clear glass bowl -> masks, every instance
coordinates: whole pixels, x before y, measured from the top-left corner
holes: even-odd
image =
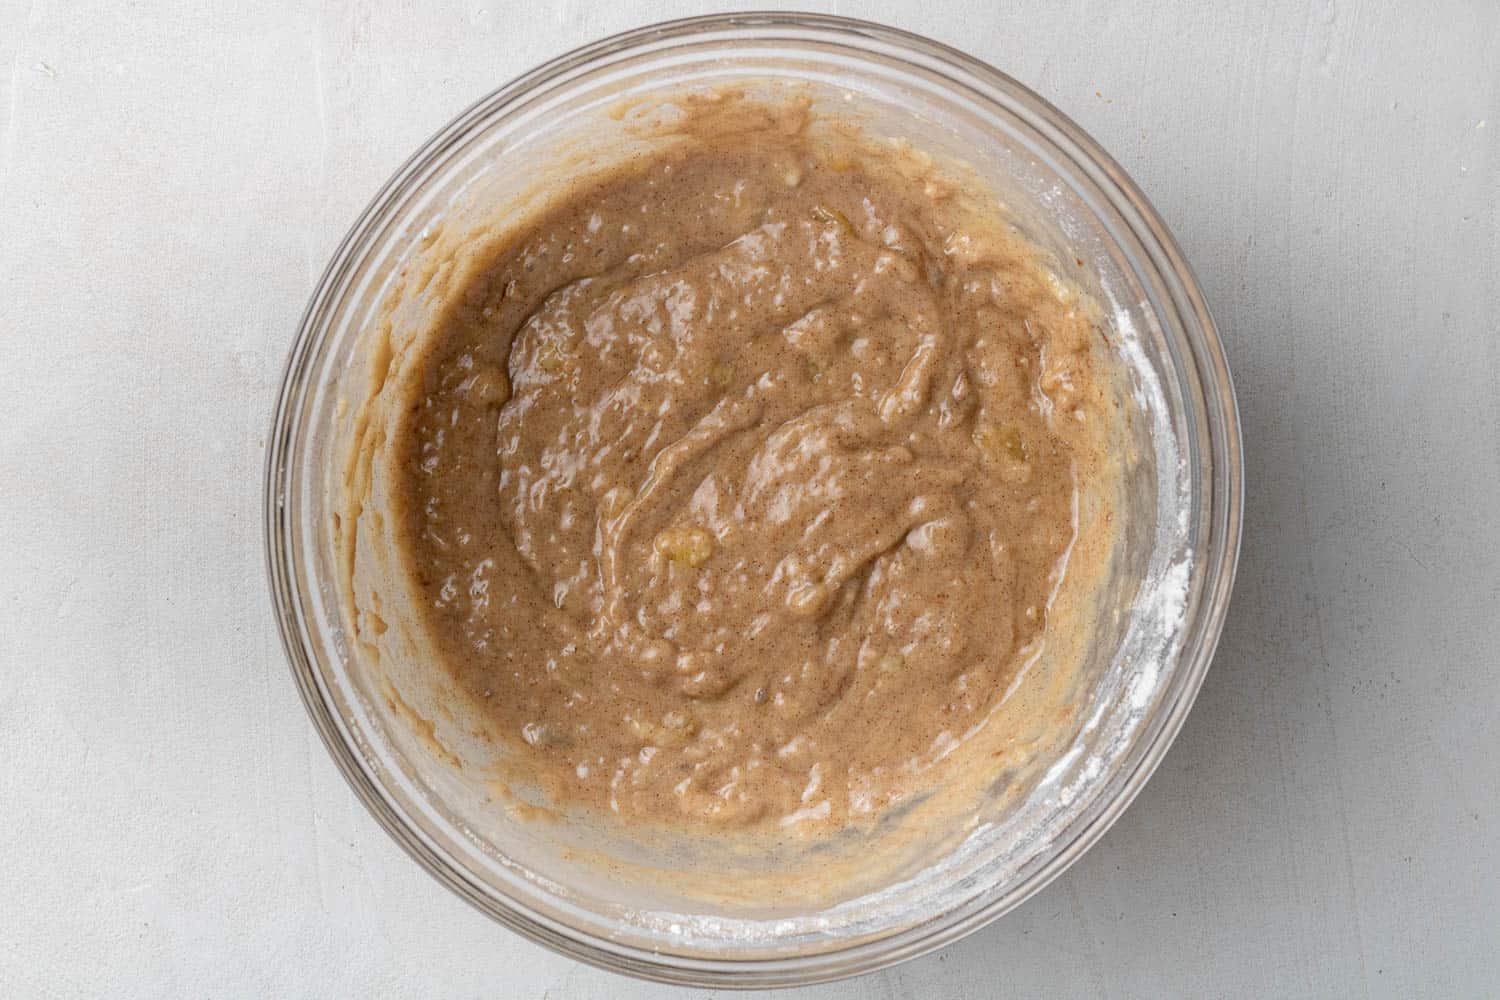
[[[426,143],[379,192],[340,246],[309,303],[278,394],[267,462],[265,509],[270,585],[286,650],[308,711],[337,765],[377,820],[425,868],[462,897],[515,931],[573,957],[614,970],[663,981],[705,985],[768,986],[815,982],[866,972],[929,952],[1006,913],[1058,875],[1100,837],[1140,790],[1179,729],[1207,670],[1230,594],[1240,533],[1242,467],[1237,412],[1224,356],[1201,292],[1166,227],[1120,167],[1064,115],[1014,80],[949,47],[871,23],[802,14],[742,14],[683,20],[622,34],[553,60],[479,101]],[[510,174],[530,174],[560,141],[609,141],[607,108],[622,98],[746,80],[799,82],[825,99],[859,106],[873,129],[959,156],[995,186],[1030,236],[1079,269],[1071,274],[1103,304],[1139,411],[1140,458],[1130,477],[1133,514],[1124,536],[1125,613],[1099,631],[1097,679],[1072,746],[1004,815],[988,816],[965,840],[911,878],[813,912],[726,912],[636,895],[500,813],[486,817],[462,802],[456,777],[405,739],[354,643],[337,593],[331,535],[334,477],[346,440],[338,431],[360,366],[360,336],[378,312],[395,274],[419,252],[427,228]]]

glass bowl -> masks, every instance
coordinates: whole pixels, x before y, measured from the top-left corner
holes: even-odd
[[[597,966],[665,982],[742,987],[809,983],[867,972],[929,952],[986,924],[1039,890],[1094,844],[1140,790],[1180,728],[1206,673],[1230,594],[1240,535],[1242,465],[1235,399],[1223,352],[1198,285],[1163,223],[1119,166],[1064,115],[1019,83],[956,50],[876,24],[803,14],[734,14],[678,21],[624,33],[553,60],[480,100],[427,142],[378,193],[334,254],[307,308],[278,393],[267,459],[265,505],[268,570],[281,635],[306,707],[335,762],[379,823],[431,874],[479,909],[528,938]],[[332,532],[336,470],[346,448],[349,401],[362,372],[361,337],[433,227],[511,176],[532,175],[558,143],[609,142],[610,109],[621,99],[745,81],[795,83],[827,101],[858,107],[869,128],[963,160],[996,188],[1020,225],[1100,301],[1135,404],[1140,451],[1128,476],[1133,513],[1122,535],[1125,596],[1093,642],[1097,672],[1069,744],[1020,795],[908,877],[824,906],[739,912],[635,889],[569,853],[568,839],[475,799],[459,771],[424,749],[378,683],[339,597]]]

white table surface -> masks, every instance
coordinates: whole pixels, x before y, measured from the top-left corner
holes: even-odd
[[[536,62],[609,32],[701,9],[684,2],[416,3],[0,2],[0,286],[0,996],[345,996],[648,997],[671,991],[592,970],[518,939],[468,908],[409,861],[347,790],[304,717],[274,632],[262,567],[259,494],[268,411],[285,352],[316,275],[367,198],[409,152],[466,104]],[[938,955],[863,979],[806,991],[808,997],[1493,995],[1500,986],[1500,9],[1489,0],[1411,4],[1290,0],[1250,5],[906,1],[829,8],[892,22],[967,49],[1038,89],[1097,137],[1141,184],[1180,239],[1217,313],[1238,384],[1247,458],[1247,524],[1238,584],[1221,648],[1186,729],[1141,798],[1083,861],[1017,912]]]

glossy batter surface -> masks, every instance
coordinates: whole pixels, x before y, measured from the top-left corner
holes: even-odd
[[[940,779],[938,765],[982,727],[1045,640],[1049,601],[1063,573],[1093,573],[1095,555],[1072,552],[1079,490],[1104,467],[1097,429],[1116,417],[1094,370],[1099,333],[1074,300],[982,195],[956,191],[921,157],[892,146],[851,158],[811,141],[801,116],[788,112],[701,130],[669,151],[576,184],[543,215],[498,242],[425,349],[397,436],[396,530],[433,649],[550,799],[640,821],[827,827],[877,813]]]

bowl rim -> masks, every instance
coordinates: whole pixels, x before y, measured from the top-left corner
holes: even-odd
[[[281,642],[305,708],[342,776],[382,828],[428,873],[476,908],[529,940],[597,967],[658,982],[733,989],[813,984],[870,972],[934,952],[1013,910],[1056,878],[1097,842],[1134,800],[1172,745],[1197,695],[1218,643],[1233,586],[1242,535],[1243,450],[1236,398],[1221,340],[1196,278],[1158,212],[1116,161],[1068,116],[1020,82],[973,56],[920,35],[870,21],[816,13],[750,11],[690,17],[643,25],[573,49],[523,73],[472,103],[423,143],[385,182],[340,241],[304,309],[276,392],[264,469],[264,543],[267,578]],[[455,143],[462,142],[476,120],[524,100],[536,89],[604,57],[652,44],[735,30],[801,32],[838,45],[859,37],[933,60],[999,90],[1058,133],[1047,141],[1064,140],[1139,242],[1181,316],[1188,366],[1199,385],[1210,463],[1203,590],[1182,630],[1186,637],[1175,672],[1181,677],[1161,710],[1161,723],[1131,767],[1122,767],[1123,782],[1053,855],[1014,886],[985,893],[986,899],[953,921],[943,916],[844,948],[803,955],[768,958],[711,958],[664,954],[598,937],[545,916],[508,896],[501,907],[429,843],[391,804],[349,745],[350,737],[318,670],[292,567],[294,533],[286,490],[305,387],[297,378],[324,334],[319,319],[358,261],[357,254],[429,166]]]

